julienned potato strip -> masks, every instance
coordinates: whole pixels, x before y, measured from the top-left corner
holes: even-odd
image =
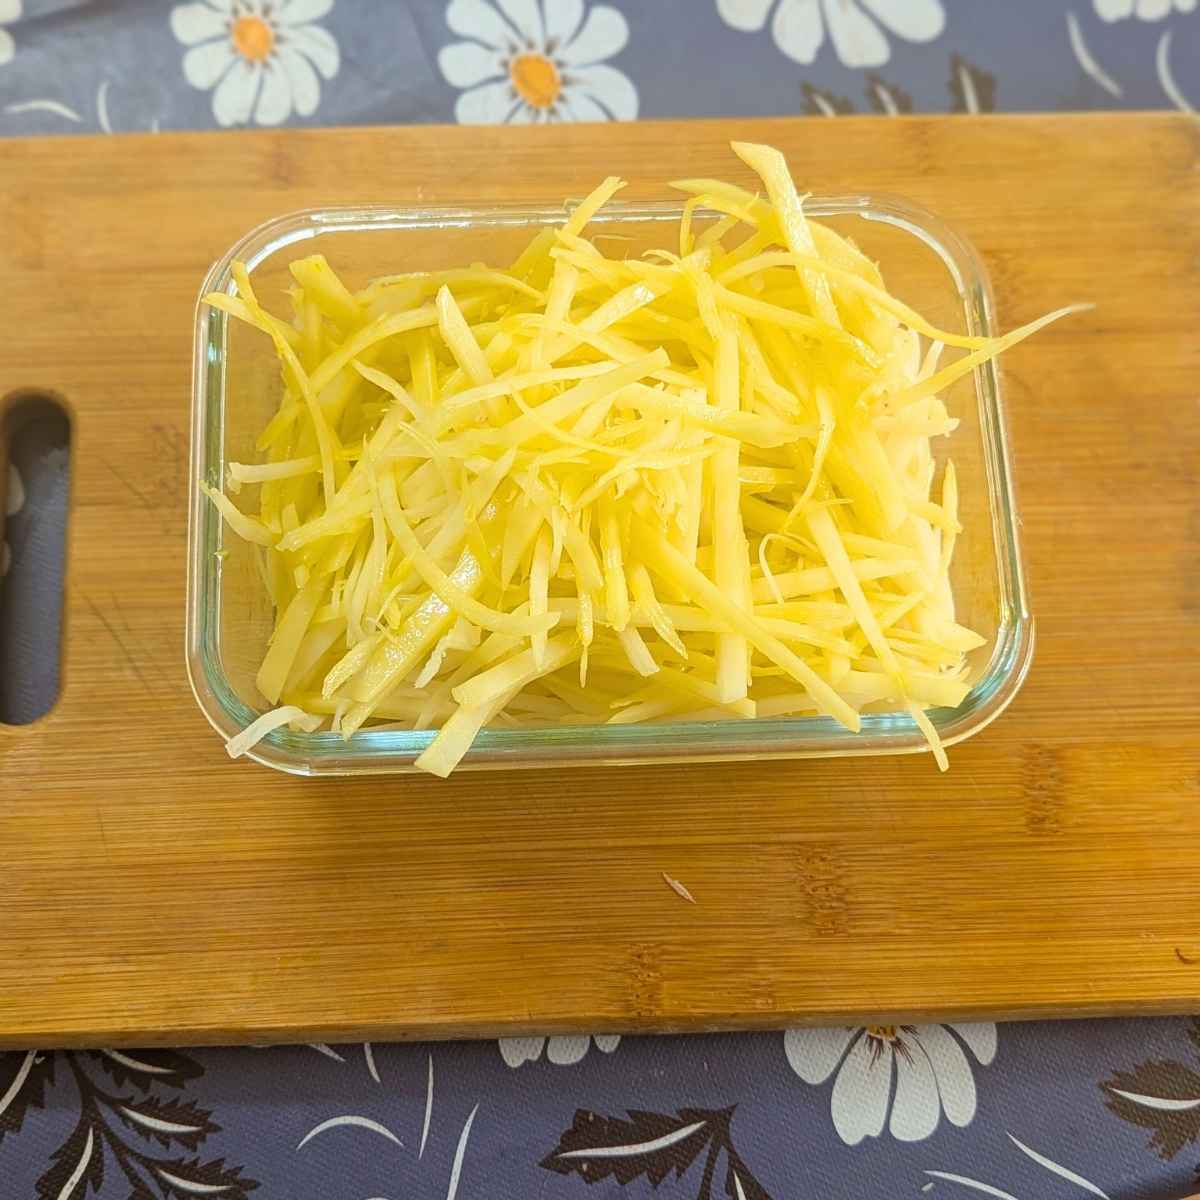
[[[636,259],[609,257],[583,235],[589,221],[624,184],[609,177],[555,230],[541,230],[507,271],[473,264],[440,272],[387,275],[354,294],[320,254],[292,263],[291,323],[265,312],[241,263],[233,271],[239,295],[210,294],[206,302],[268,334],[280,356],[283,398],[257,443],[263,462],[228,464],[225,489],[203,488],[224,521],[260,553],[277,621],[256,682],[273,708],[227,743],[236,757],[279,726],[352,734],[369,722],[440,731],[416,765],[449,776],[485,725],[542,726],[823,714],[857,731],[863,709],[910,712],[944,770],[947,761],[926,708],[958,705],[967,693],[965,656],[984,640],[956,623],[949,571],[959,526],[953,464],[938,472],[931,441],[957,427],[939,394],[959,377],[1074,309],[1063,309],[997,339],[942,332],[886,291],[880,271],[852,243],[807,217],[781,153],[769,147],[735,142],[733,152],[762,179],[762,195],[703,178],[673,185],[689,195],[676,253],[658,249]],[[230,497],[258,487],[257,513],[242,511]],[[696,234],[698,206],[726,215]],[[964,353],[939,367],[945,347]]]

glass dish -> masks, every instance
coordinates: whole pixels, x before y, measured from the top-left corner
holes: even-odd
[[[196,315],[193,390],[186,648],[189,677],[202,711],[221,735],[231,737],[268,707],[253,683],[274,620],[250,547],[228,532],[197,486],[202,479],[218,485],[227,460],[252,460],[255,438],[277,406],[281,384],[273,347],[263,335],[201,304]],[[988,640],[969,656],[971,691],[961,706],[929,713],[945,744],[952,745],[981,730],[1012,701],[1028,669],[1033,651],[1033,622],[1028,610],[999,377],[989,363],[951,388],[945,399],[961,426],[936,446],[940,457],[953,457],[958,471],[961,525],[952,577],[960,621]],[[511,261],[540,227],[564,220],[564,207],[507,206],[457,209],[330,209],[283,216],[249,233],[212,268],[201,291],[233,291],[231,263],[245,260],[259,294],[272,302],[283,293],[291,260],[320,250],[354,288],[383,273]],[[892,754],[927,750],[925,740],[906,713],[870,713],[857,735],[822,717],[484,730],[459,769]],[[809,200],[805,209],[857,243],[881,265],[890,288],[938,325],[984,336],[994,332],[993,299],[987,273],[974,250],[935,217],[898,198],[857,195]],[[284,728],[259,743],[250,757],[278,769],[307,776],[407,771],[434,733],[366,728],[347,741],[334,732],[297,733]],[[608,205],[590,228],[594,236],[619,238],[632,251],[672,245],[682,206],[673,202]]]

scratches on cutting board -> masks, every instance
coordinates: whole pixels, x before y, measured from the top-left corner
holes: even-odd
[[[156,695],[141,667],[129,646],[119,631],[108,619],[102,610],[90,596],[85,596],[85,600],[90,610],[104,627],[121,652],[126,662],[137,678],[150,699],[157,701]]]

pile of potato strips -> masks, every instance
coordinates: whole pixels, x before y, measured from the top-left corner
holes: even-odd
[[[234,533],[256,545],[277,621],[256,679],[270,710],[228,742],[234,756],[282,726],[352,735],[366,725],[438,731],[415,765],[443,777],[456,767],[481,729],[825,716],[856,732],[864,711],[908,711],[944,768],[946,759],[927,709],[958,706],[968,691],[967,655],[984,640],[956,622],[950,570],[960,524],[955,469],[934,459],[933,440],[957,428],[941,397],[950,384],[1071,309],[1063,309],[998,339],[940,331],[886,290],[879,268],[850,241],[807,216],[781,153],[766,146],[735,143],[732,150],[762,181],[757,192],[706,178],[673,183],[686,197],[675,245],[633,256],[619,235],[584,236],[594,216],[624,185],[608,178],[558,226],[541,228],[513,264],[391,275],[352,292],[320,254],[294,261],[287,320],[264,309],[243,266],[234,266],[236,294],[209,294],[205,302],[267,334],[280,358],[283,398],[258,440],[260,463],[228,463],[223,486],[204,489]]]

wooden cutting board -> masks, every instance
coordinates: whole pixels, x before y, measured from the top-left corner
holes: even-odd
[[[65,685],[58,709],[34,728],[0,731],[0,1046],[411,1038],[577,1030],[647,1031],[949,1018],[1197,1011],[1200,991],[1200,124],[1178,115],[1015,118],[781,120],[539,129],[404,129],[0,141],[0,398],[26,386],[61,394],[75,415]],[[679,174],[745,175],[725,147],[734,136],[776,143],[815,192],[894,191],[938,212],[974,241],[993,272],[1002,322],[1012,327],[1069,300],[1094,299],[1099,307],[1020,346],[1003,365],[1040,647],[1030,681],[1008,714],[954,752],[944,778],[927,757],[414,778],[304,781],[229,760],[190,696],[183,665],[185,478],[193,301],[206,267],[244,231],[274,214],[316,204],[558,200],[615,171],[645,197]],[[665,870],[697,898],[690,906],[662,883]]]

